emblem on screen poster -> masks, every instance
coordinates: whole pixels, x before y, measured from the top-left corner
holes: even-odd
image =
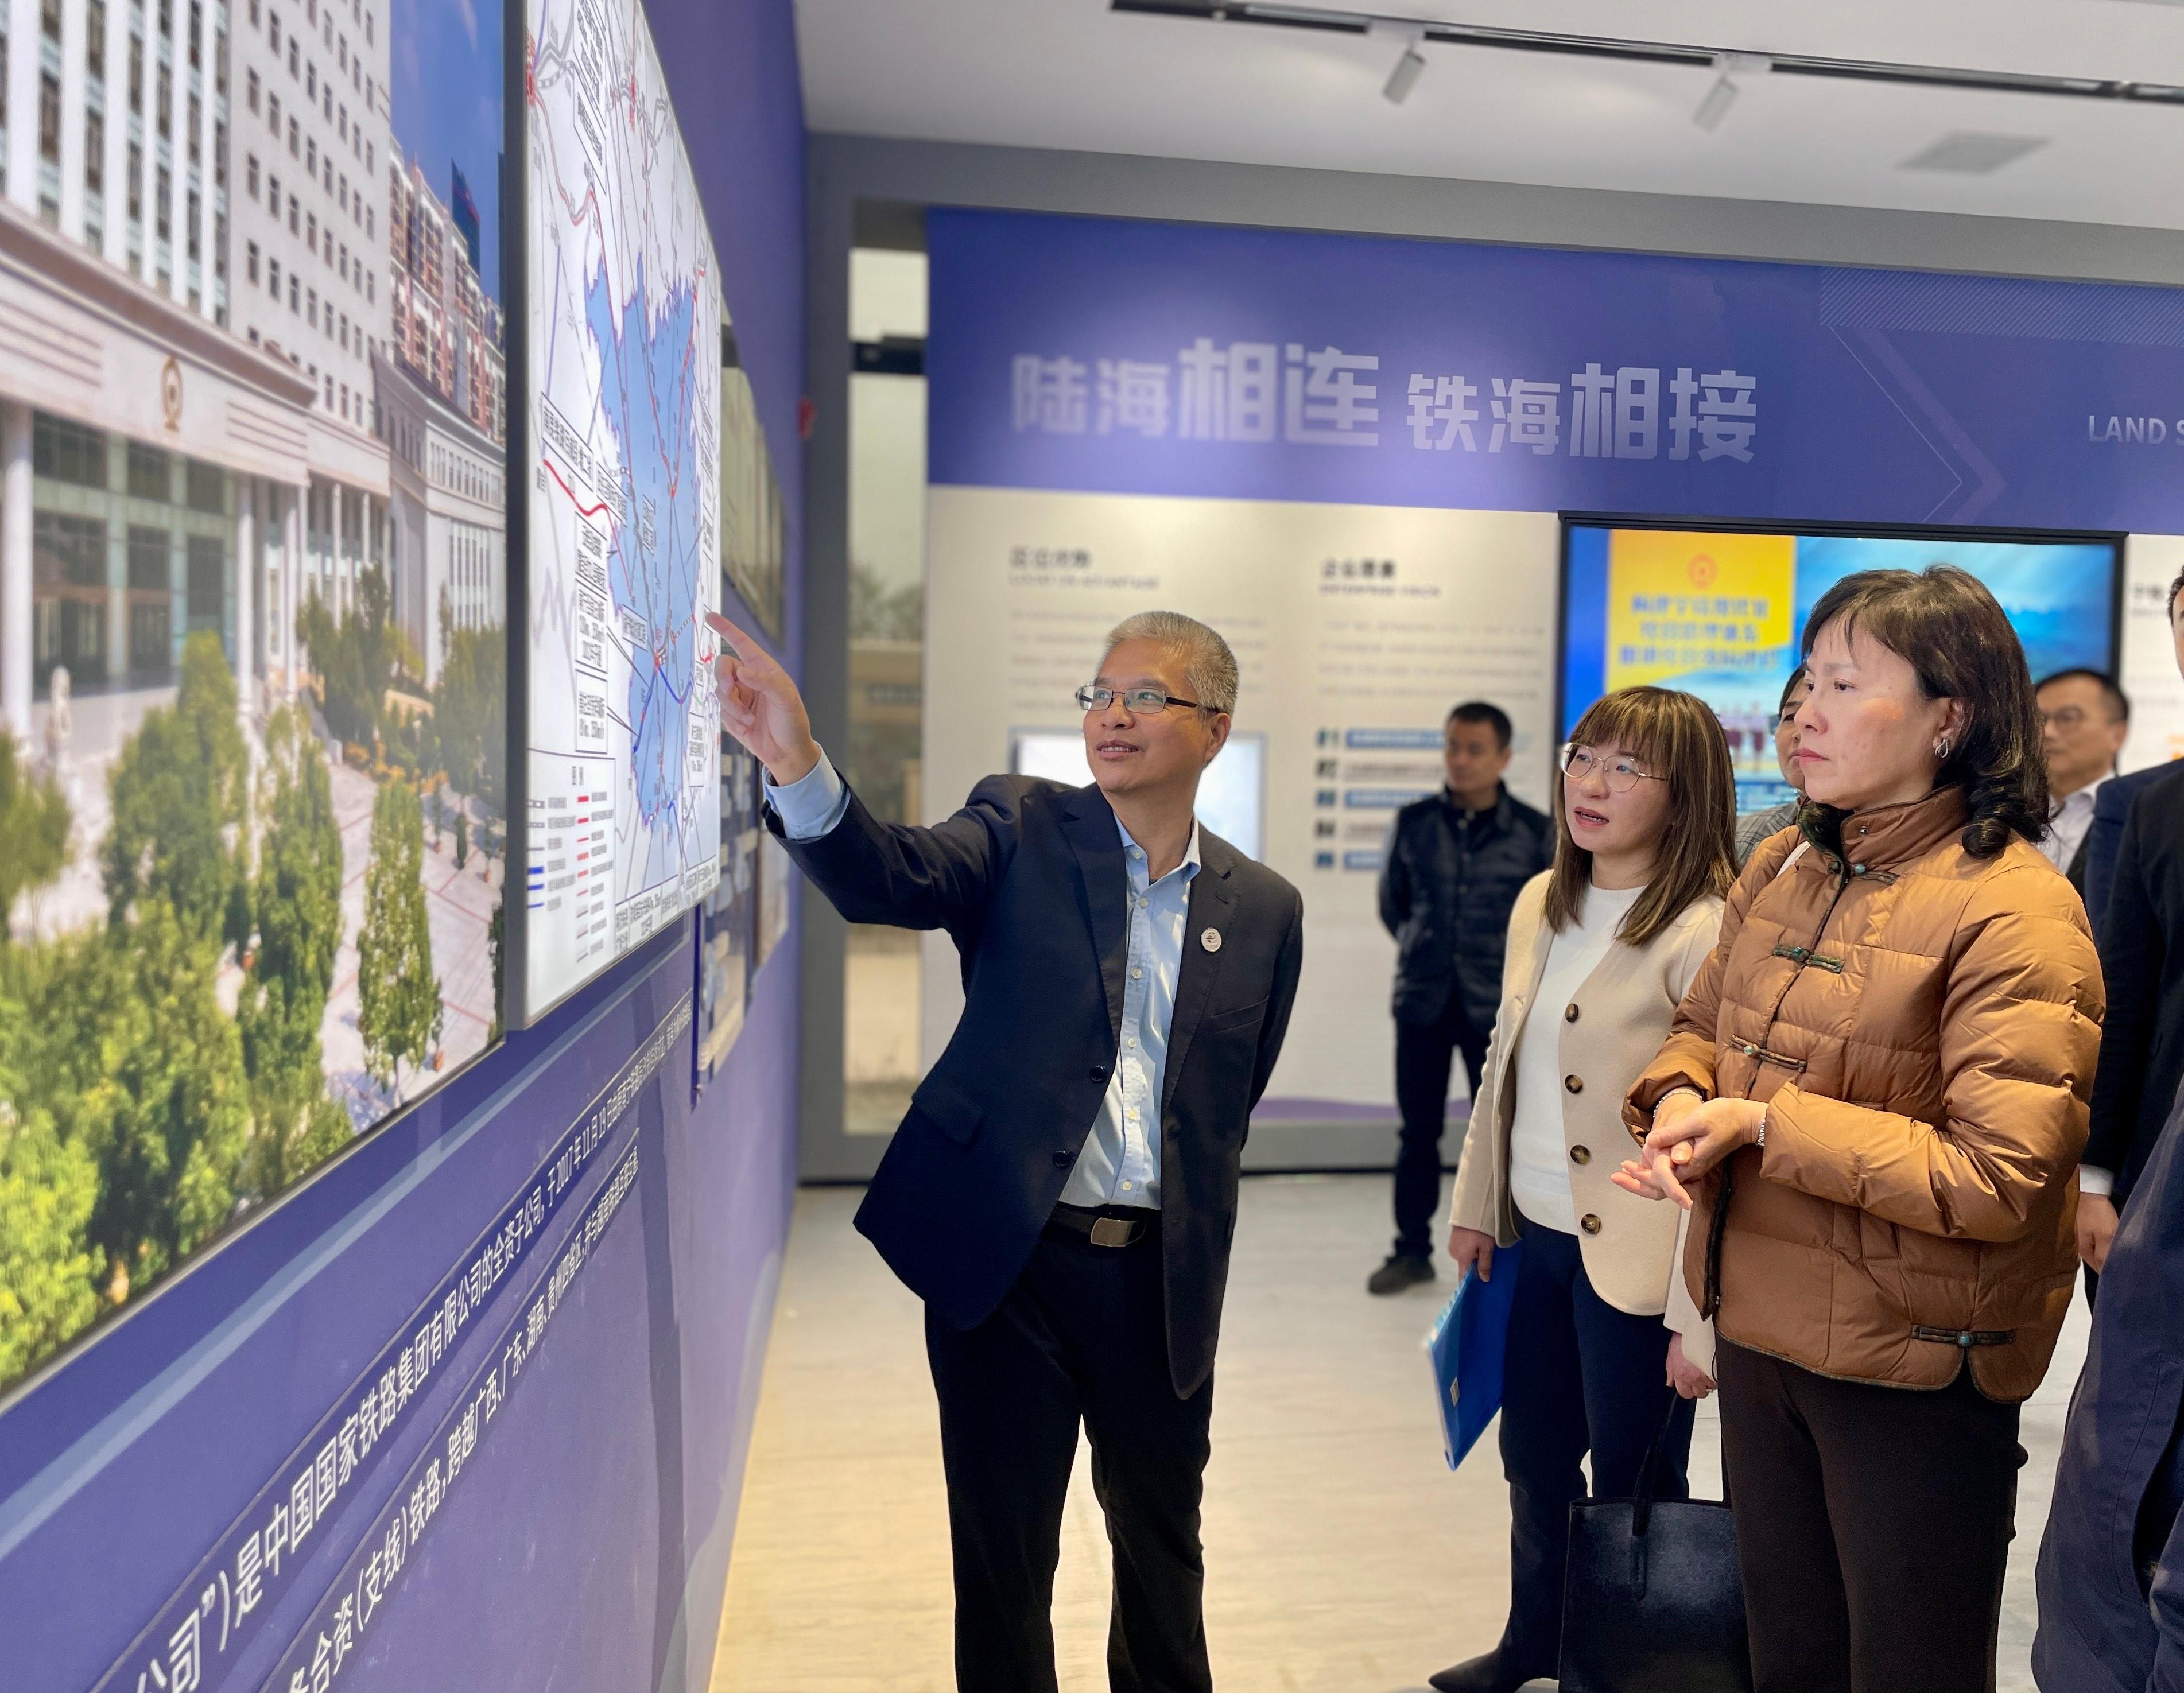
[[[180,432],[183,399],[182,377],[177,359],[170,354],[165,360],[161,371],[159,389],[165,426],[170,432]]]

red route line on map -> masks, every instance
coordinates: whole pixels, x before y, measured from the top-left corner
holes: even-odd
[[[603,501],[587,508],[579,503],[577,497],[550,460],[542,455],[541,462],[566,496],[569,498],[578,515],[585,518],[608,511],[609,508]]]

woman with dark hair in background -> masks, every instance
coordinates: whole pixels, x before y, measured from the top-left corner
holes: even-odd
[[[1569,1506],[1587,1495],[1580,1463],[1591,1455],[1592,1494],[1608,1498],[1632,1492],[1671,1386],[1690,1401],[1711,1392],[1712,1339],[1675,1271],[1680,1215],[1639,1202],[1611,1182],[1624,1091],[1664,1039],[1679,1003],[1713,944],[1730,883],[1734,779],[1727,740],[1713,712],[1691,694],[1647,687],[1613,693],[1586,710],[1562,755],[1552,867],[1523,888],[1510,919],[1500,1005],[1455,1193],[1450,1251],[1456,1267],[1490,1278],[1496,1250],[1524,1240],[1513,1305],[1499,1441],[1512,1498],[1512,1606],[1496,1649],[1431,1678],[1440,1693],[1505,1693],[1557,1671]],[[1676,1417],[1658,1471],[1659,1496],[1684,1498],[1691,1417]]]
[[[1800,836],[1779,835],[1758,851],[1730,896],[1719,941],[1676,1016],[1674,1033],[1630,1093],[1624,1116],[1644,1149],[1615,1178],[1629,1189],[1695,1206],[1685,1267],[1702,1311],[1717,1323],[1725,1477],[1733,1501],[1759,1693],[1981,1693],[1991,1685],[2017,1473],[2019,1407],[2045,1373],[2073,1289],[2076,1180],[2103,1006],[2101,975],[2081,901],[2036,847],[2047,812],[2040,722],[2021,647],[1991,593],[1962,570],[1855,574],[1824,594],[1809,619],[1803,648],[1814,690],[1797,717],[1808,800]]]

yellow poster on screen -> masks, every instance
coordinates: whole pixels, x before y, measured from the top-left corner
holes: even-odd
[[[1796,537],[1785,536],[1618,529],[1609,542],[1609,599],[1606,677],[1608,689],[1648,684],[1671,685],[1695,672],[1749,672],[1757,677],[1773,677],[1784,663],[1792,626]]]

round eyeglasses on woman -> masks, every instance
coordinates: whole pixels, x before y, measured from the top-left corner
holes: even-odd
[[[1668,779],[1646,771],[1628,755],[1605,755],[1594,749],[1571,742],[1562,748],[1558,761],[1561,771],[1574,781],[1585,782],[1596,772],[1602,775],[1611,793],[1630,793],[1643,780],[1664,781]]]
[[[1198,703],[1171,695],[1156,688],[1143,688],[1119,690],[1097,683],[1078,688],[1075,694],[1076,701],[1085,712],[1106,710],[1118,696],[1132,715],[1155,716],[1170,706],[1203,710]]]

